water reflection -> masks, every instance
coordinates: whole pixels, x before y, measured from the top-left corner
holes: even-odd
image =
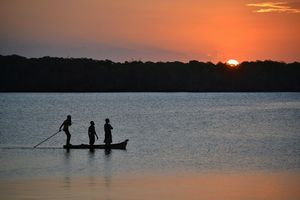
[[[95,150],[90,150],[88,151],[87,152],[87,164],[86,169],[89,171],[87,171],[89,175],[89,176],[93,176],[98,175],[99,167],[100,167],[102,166],[98,166],[97,158],[96,156],[98,152],[95,152]]]
[[[89,151],[90,153],[94,153],[95,151],[95,149],[94,148],[90,148]]]
[[[104,183],[107,190],[108,190],[108,192],[111,187],[112,177],[110,176],[105,176],[104,179]]]
[[[71,153],[70,154],[70,149],[66,149],[64,152],[65,160],[69,160]]]
[[[90,165],[91,163],[92,162],[93,162],[95,158],[95,150],[94,149],[90,149],[88,152],[89,160]]]
[[[71,159],[71,153],[69,149],[67,149],[64,153],[64,169],[65,169],[63,187],[67,189],[71,189],[71,163],[70,165]]]
[[[97,179],[93,176],[89,176],[88,183],[90,188],[91,187],[93,190],[99,183],[97,181]]]
[[[63,187],[69,190],[71,189],[71,181],[72,181],[70,176],[65,176],[63,182]]]
[[[112,178],[112,169],[113,165],[112,158],[112,153],[111,149],[105,149],[104,152],[104,182],[107,189],[110,189]]]
[[[111,149],[105,149],[105,155],[108,159],[109,158],[111,153]]]

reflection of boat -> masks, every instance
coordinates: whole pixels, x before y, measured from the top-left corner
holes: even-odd
[[[106,146],[105,144],[99,145],[94,145],[92,146],[87,144],[73,145],[66,146],[65,144],[63,147],[65,149],[126,149],[127,143],[129,141],[127,138],[126,140],[120,143],[117,143]]]

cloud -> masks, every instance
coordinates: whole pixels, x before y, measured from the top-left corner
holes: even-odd
[[[254,7],[257,9],[253,12],[262,13],[268,13],[272,12],[281,13],[296,13],[300,14],[300,9],[292,6],[290,3],[286,2],[263,2],[259,3],[251,3],[246,5],[250,7]]]

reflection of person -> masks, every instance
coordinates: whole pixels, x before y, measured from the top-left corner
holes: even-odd
[[[108,118],[104,120],[106,121],[104,122],[106,122],[104,126],[105,136],[105,137],[104,141],[105,145],[110,145],[112,142],[112,137],[111,130],[114,128],[109,124],[110,122]]]
[[[95,128],[94,124],[95,125],[93,121],[91,121],[90,124],[91,124],[89,128],[88,129],[89,143],[90,145],[94,145],[95,141],[95,135],[98,141],[98,135],[96,133]]]
[[[59,129],[60,132],[62,127],[63,127],[63,131],[64,131],[67,137],[66,144],[66,146],[69,146],[70,144],[71,135],[69,131],[69,126],[73,125],[72,124],[71,119],[71,115],[68,115],[67,118],[62,124]]]

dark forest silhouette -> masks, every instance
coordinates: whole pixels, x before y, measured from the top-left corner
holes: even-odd
[[[96,60],[84,58],[59,58],[55,57],[27,58],[16,55],[6,56],[0,56],[0,91],[5,92],[114,92],[208,92],[263,91],[300,91],[300,63],[295,62],[287,64],[282,62],[268,61],[245,62],[241,63],[237,69],[230,68],[226,64],[222,63],[214,64],[210,62],[205,62],[191,61],[187,63],[177,62],[146,62],[136,61],[120,63],[107,60]]]

